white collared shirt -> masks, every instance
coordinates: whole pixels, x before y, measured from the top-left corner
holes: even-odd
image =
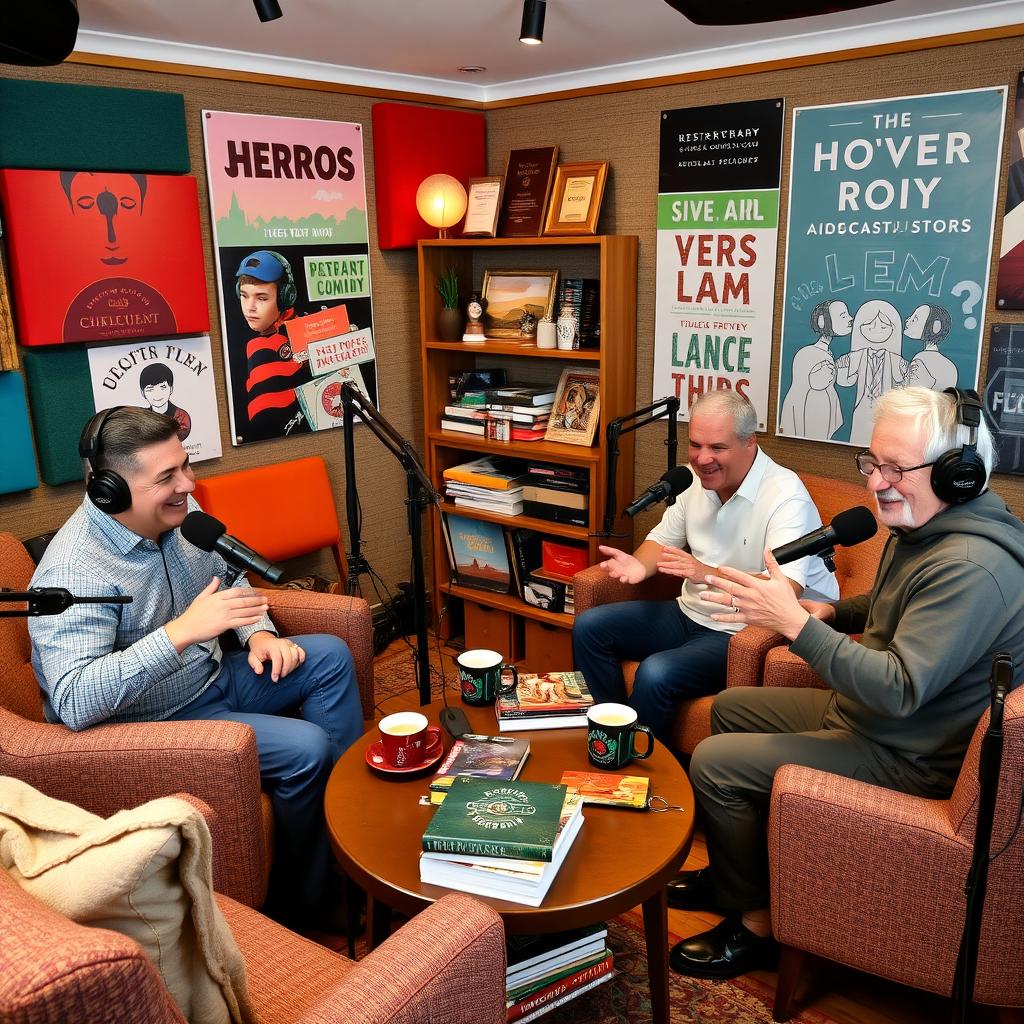
[[[763,551],[767,547],[773,549],[799,538],[821,526],[820,516],[804,485],[795,473],[775,463],[759,448],[753,464],[735,494],[723,505],[715,492],[702,489],[699,476],[694,470],[694,482],[665,512],[660,522],[645,538],[658,544],[688,549],[695,558],[712,567],[724,565],[754,573],[764,571]],[[838,584],[819,556],[803,558],[782,566],[783,574],[804,588],[803,597],[810,600],[837,600]],[[685,580],[678,600],[683,613],[697,623],[719,631],[737,632],[743,625],[712,621],[710,614],[716,610],[700,601],[700,594],[708,585]]]

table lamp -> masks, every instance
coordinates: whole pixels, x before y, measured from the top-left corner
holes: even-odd
[[[419,185],[416,195],[416,206],[419,214],[426,223],[438,229],[438,237],[443,238],[447,237],[447,229],[459,222],[465,213],[467,205],[467,194],[465,188],[456,178],[446,174],[435,174],[428,177]]]

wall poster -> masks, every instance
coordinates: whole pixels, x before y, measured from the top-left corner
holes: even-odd
[[[994,472],[1024,474],[1024,324],[999,324],[992,326],[987,368],[988,376],[983,399],[995,445]]]
[[[339,363],[328,359],[310,360],[308,345],[309,328],[296,322],[313,316],[318,343],[357,349],[361,355],[350,362],[371,401],[376,402],[377,388],[366,208],[362,131],[360,124],[296,118],[202,111],[221,310],[232,441],[237,445],[341,425],[340,404],[332,402],[341,386],[322,388],[321,377],[338,373]],[[359,345],[348,346],[345,334],[359,332]],[[338,326],[338,335],[322,333],[328,320]],[[316,396],[330,393],[326,406]]]
[[[1007,191],[1002,228],[999,265],[996,288],[997,306],[1001,309],[1024,309],[1024,71],[1018,75],[1015,109],[1009,146],[1009,163],[1007,169]]]
[[[778,434],[866,447],[871,439],[873,402],[883,393],[898,386],[975,387],[978,375],[983,317],[991,255],[1006,89],[1002,87],[794,109],[778,409]]]
[[[220,457],[222,453],[210,336],[204,335],[163,339],[149,339],[121,345],[90,346],[88,350],[89,371],[96,411],[120,405],[147,407],[156,412],[174,417],[179,425],[178,436],[192,463]]]
[[[657,219],[657,267],[653,399],[673,394],[680,398],[679,419],[687,419],[690,402],[709,389],[734,389],[748,397],[756,409],[760,428],[766,426],[772,341],[784,100],[770,99],[662,112]]]

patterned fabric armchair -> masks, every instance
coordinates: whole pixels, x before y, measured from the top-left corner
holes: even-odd
[[[987,711],[977,728],[950,799],[936,800],[911,796],[805,767],[785,765],[776,774],[770,803],[769,847],[773,928],[782,948],[774,1015],[776,1021],[787,1021],[795,1013],[794,996],[808,953],[943,996],[950,994],[966,908],[964,886],[972,859],[979,790],[979,753],[989,717]],[[1024,789],[1024,685],[1008,696],[1004,710],[1004,747],[991,842],[991,858],[981,931],[974,996],[977,1003],[997,1007],[1000,1024],[1024,1023],[1024,833],[1019,826]]]
[[[78,732],[44,722],[38,685],[31,667],[29,634],[24,618],[0,618],[0,773],[21,779],[51,796],[77,804],[101,816],[181,790],[194,795],[217,811],[214,848],[214,883],[217,890],[249,906],[260,907],[265,898],[272,847],[272,822],[269,800],[261,792],[256,742],[250,727],[236,722],[189,721],[102,725]],[[372,619],[367,603],[361,599],[299,591],[267,591],[271,616],[283,633],[328,632],[347,641],[354,656],[365,717],[373,717]],[[10,534],[0,533],[0,585],[15,590],[26,590],[34,566],[23,545]]]
[[[748,626],[735,635],[728,645],[727,687],[761,685],[767,660],[782,654],[805,668],[807,681],[797,685],[811,685],[812,672],[804,662],[789,653],[785,638],[771,630]],[[657,575],[637,586],[619,583],[595,566],[574,576],[576,614],[588,608],[616,601],[671,599],[679,595],[679,579]],[[841,596],[853,596],[870,590],[885,541],[885,531],[881,530],[871,540],[854,547],[836,549],[836,574]],[[863,486],[804,473],[801,477],[825,524],[845,509],[870,502]],[[682,702],[675,722],[674,745],[682,753],[691,754],[699,742],[710,734],[712,696]],[[625,662],[623,667],[628,689],[632,688],[637,662]]]
[[[358,963],[295,934],[233,899],[216,896],[244,958],[254,1019],[262,1024],[419,1024],[429,1021],[459,1021],[465,1024],[505,1024],[505,948],[502,921],[494,911],[462,894],[449,894],[425,910]],[[135,942],[113,931],[76,924],[25,893],[5,870],[0,867],[0,1019],[9,1024],[60,1024],[69,1020],[101,1024],[184,1024],[184,1020],[151,962]]]

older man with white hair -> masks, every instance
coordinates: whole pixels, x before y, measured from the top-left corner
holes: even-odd
[[[878,518],[891,531],[871,594],[824,604],[799,600],[767,551],[768,580],[723,566],[707,577],[706,601],[718,606],[715,619],[767,626],[783,634],[832,689],[734,688],[716,697],[712,720],[713,735],[697,746],[691,762],[691,780],[704,813],[711,866],[677,881],[675,897],[691,909],[719,909],[728,915],[716,928],[678,943],[669,956],[673,969],[694,976],[725,978],[770,964],[776,951],[771,935],[765,817],[775,771],[783,764],[801,764],[916,795],[941,798],[951,791],[976,723],[988,704],[992,656],[1004,650],[1024,664],[1024,526],[985,485],[992,465],[992,444],[976,393],[910,388],[888,392],[876,402],[870,449],[858,453],[855,461],[876,501]],[[859,644],[846,634],[863,632]]]

